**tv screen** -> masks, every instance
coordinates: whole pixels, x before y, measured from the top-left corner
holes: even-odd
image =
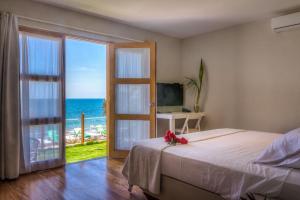
[[[157,106],[183,106],[183,85],[178,83],[157,83]]]

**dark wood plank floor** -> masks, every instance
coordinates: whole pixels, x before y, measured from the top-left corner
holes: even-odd
[[[44,200],[56,200],[63,199],[78,200],[76,199],[85,200],[101,199],[106,200],[121,200],[126,199],[139,200],[146,199],[146,198],[140,189],[134,186],[133,192],[131,196],[127,190],[128,186],[126,181],[121,174],[121,170],[123,162],[116,160],[107,160],[105,157],[100,159],[93,160],[67,165],[65,167],[24,175],[15,180],[0,182],[0,200],[17,200],[21,199]]]

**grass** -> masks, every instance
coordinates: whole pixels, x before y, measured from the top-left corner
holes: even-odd
[[[84,145],[80,144],[73,146],[67,146],[66,149],[66,162],[68,163],[72,163],[80,161],[102,157],[106,156],[107,147],[106,146],[106,141],[101,141],[103,142],[89,142],[85,144]]]

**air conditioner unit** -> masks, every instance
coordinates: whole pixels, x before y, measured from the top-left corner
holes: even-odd
[[[295,13],[283,16],[273,18],[271,21],[271,26],[274,31],[277,32],[285,31],[294,29],[299,28],[300,28],[300,12],[296,12],[298,13]]]

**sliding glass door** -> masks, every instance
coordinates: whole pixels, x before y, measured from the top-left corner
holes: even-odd
[[[20,32],[19,40],[20,42],[20,73],[21,95],[22,136],[24,161],[24,171],[31,171],[45,169],[58,166],[64,164],[64,86],[63,38],[55,35],[24,32]]]

